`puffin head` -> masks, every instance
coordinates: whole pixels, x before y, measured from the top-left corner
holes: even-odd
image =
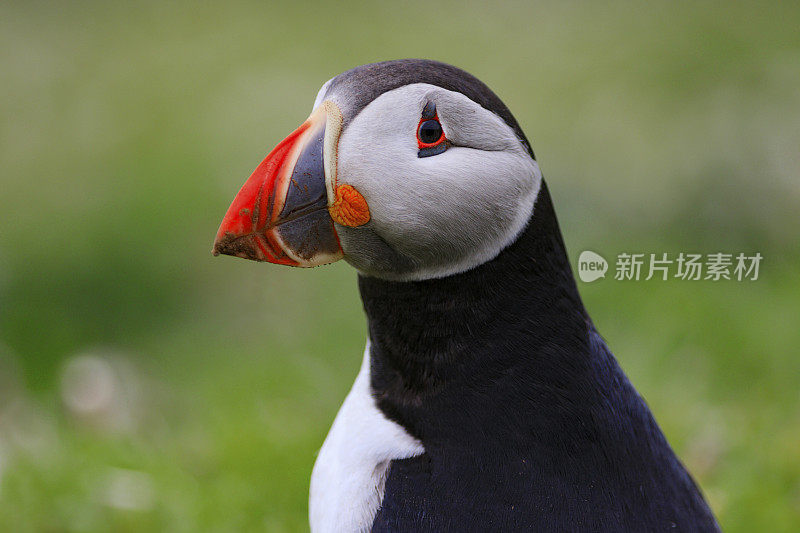
[[[292,266],[311,267],[344,259],[364,275],[393,280],[418,280],[449,276],[490,261],[517,238],[530,218],[543,179],[528,142],[510,111],[487,86],[468,73],[449,65],[428,60],[396,60],[361,66],[343,73],[325,83],[318,94],[309,118],[270,152],[240,190],[221,223],[213,252]]]

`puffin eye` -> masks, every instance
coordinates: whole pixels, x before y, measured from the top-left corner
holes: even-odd
[[[417,145],[420,151],[416,154],[420,157],[427,157],[439,154],[447,150],[447,140],[444,135],[444,131],[436,113],[436,108],[431,104],[427,104],[417,127]]]
[[[417,132],[418,149],[419,147],[418,158],[426,157],[439,154],[445,151],[449,146],[437,114],[434,102],[428,102],[422,112],[422,116],[418,125]]]
[[[431,119],[421,122],[418,129],[418,139],[420,144],[425,145],[435,144],[439,141],[443,134],[443,131],[440,123],[436,120]]]

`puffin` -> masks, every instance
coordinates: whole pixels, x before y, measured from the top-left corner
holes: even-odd
[[[550,196],[531,145],[510,110],[482,81],[457,67],[431,60],[407,59],[363,65],[335,76],[320,88],[309,117],[268,154],[237,193],[218,230],[212,253],[296,267],[314,267],[343,259],[356,269],[368,334],[361,367],[317,456],[310,480],[309,519],[312,532],[426,532],[551,531],[592,532],[719,531],[718,523],[698,487],[671,448],[642,397],[627,378],[591,320],[579,295]]]

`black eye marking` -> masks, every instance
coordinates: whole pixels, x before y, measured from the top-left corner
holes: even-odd
[[[422,114],[417,130],[418,149],[419,147],[418,157],[426,157],[436,155],[445,151],[448,146],[448,142],[446,138],[437,114],[434,102],[428,102],[424,108]]]
[[[436,105],[432,102],[427,102],[422,112],[422,119],[432,119],[437,116],[436,109]]]

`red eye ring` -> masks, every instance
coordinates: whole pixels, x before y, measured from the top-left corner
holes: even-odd
[[[447,140],[437,114],[430,118],[423,118],[419,121],[416,134],[417,135],[418,147],[420,150],[433,148],[439,146]]]

